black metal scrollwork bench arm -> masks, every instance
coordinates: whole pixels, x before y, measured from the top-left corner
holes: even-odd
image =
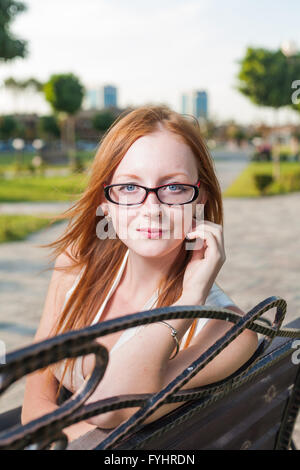
[[[300,318],[282,327],[286,311],[286,301],[280,297],[272,296],[259,303],[242,317],[227,309],[199,306],[166,307],[134,314],[107,321],[79,330],[69,332],[9,353],[6,358],[6,364],[0,365],[0,394],[14,382],[27,374],[68,357],[76,357],[94,353],[96,359],[94,369],[88,379],[77,393],[60,399],[59,408],[24,425],[20,425],[20,407],[0,415],[0,449],[113,449],[225,449],[295,449],[292,434],[300,403],[300,350]],[[134,394],[117,396],[85,405],[85,401],[93,392],[103,377],[108,361],[108,350],[94,340],[98,337],[139,325],[176,318],[213,318],[226,320],[232,323],[232,327],[162,390],[154,394]],[[247,327],[261,335],[257,349],[250,359],[238,370],[224,380],[202,387],[185,390],[179,389],[204,367]],[[140,407],[138,411],[125,422],[111,430],[96,429],[68,444],[67,438],[63,431],[65,427],[98,414],[126,407]],[[160,406],[172,402],[184,402],[181,406],[155,421],[146,425],[142,422]],[[259,317],[272,308],[276,309],[274,322]]]

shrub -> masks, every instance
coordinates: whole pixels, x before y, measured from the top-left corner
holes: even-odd
[[[254,175],[253,173],[254,182],[256,187],[260,193],[260,194],[264,194],[267,187],[274,181],[273,176],[269,174],[255,173]]]
[[[26,167],[29,172],[33,175],[36,173],[36,168],[31,162],[29,163],[28,163]]]
[[[77,173],[83,173],[85,170],[85,166],[81,158],[77,157],[75,163],[71,168],[71,171],[76,174]]]
[[[285,177],[289,190],[294,191],[300,191],[300,171],[296,171],[296,172],[286,175]]]
[[[266,148],[266,149],[261,150],[254,153],[251,158],[251,161],[257,162],[266,161],[272,161],[271,150]]]
[[[279,156],[279,160],[283,162],[284,161],[288,161],[290,157],[290,155],[286,152],[281,152]]]

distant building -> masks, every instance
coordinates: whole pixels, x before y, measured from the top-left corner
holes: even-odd
[[[206,120],[207,120],[208,115],[207,94],[205,91],[195,91],[193,94],[193,113],[197,119],[202,118]]]
[[[181,114],[191,114],[198,119],[202,119],[207,120],[208,118],[208,101],[207,92],[203,90],[195,90],[190,92],[182,94],[181,99]]]
[[[87,89],[85,97],[85,101],[84,106],[86,109],[98,109],[99,107],[98,89]]]
[[[190,112],[190,103],[189,105],[190,97],[186,94],[182,94],[181,101],[181,112],[184,114],[189,114]]]
[[[87,88],[83,108],[89,110],[94,109],[113,108],[118,108],[117,99],[117,87],[110,85],[105,85],[99,87]]]
[[[115,107],[117,107],[117,88],[113,86],[107,85],[103,87],[103,100],[104,108]]]

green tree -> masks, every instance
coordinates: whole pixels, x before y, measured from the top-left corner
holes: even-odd
[[[0,0],[0,60],[6,61],[11,60],[17,57],[21,57],[24,58],[28,54],[27,47],[27,42],[23,40],[17,38],[11,33],[10,28],[12,22],[19,13],[23,12],[27,9],[26,5],[22,2],[11,0]]]
[[[18,97],[24,94],[24,92],[30,92],[35,91],[33,92],[41,93],[43,90],[43,83],[34,78],[30,78],[23,81],[21,80],[17,80],[13,77],[9,77],[4,80],[4,85],[7,89],[11,91],[13,95],[15,103],[15,110],[17,107]]]
[[[242,142],[242,141],[247,139],[247,132],[240,126],[233,122],[231,123],[230,123],[226,130],[226,136],[236,142],[238,146],[240,146]]]
[[[23,87],[26,88],[32,88],[36,90],[38,92],[43,92],[44,83],[40,82],[40,81],[33,77],[30,78],[22,82]]]
[[[17,121],[11,116],[0,116],[0,138],[4,140],[8,140],[9,138],[13,137],[18,127]]]
[[[43,89],[46,99],[50,104],[55,113],[57,113],[59,118],[61,127],[62,143],[66,143],[69,160],[72,166],[76,166],[75,123],[75,114],[80,110],[85,92],[84,88],[77,77],[71,73],[67,74],[55,74],[51,76],[48,82],[44,84]]]
[[[236,88],[254,103],[260,106],[265,106],[278,109],[284,106],[292,106],[291,95],[291,82],[300,76],[300,60],[290,61],[288,59],[281,50],[277,50],[273,51],[262,48],[255,48],[249,47],[243,59],[239,61],[240,69],[237,77],[239,82]],[[276,149],[273,153],[273,174],[276,179],[280,178],[280,172],[279,153]]]
[[[92,121],[93,127],[97,130],[104,132],[112,125],[115,120],[116,119],[114,114],[109,110],[104,109],[96,114],[93,118]]]
[[[239,83],[236,88],[256,105],[271,107],[277,109],[283,106],[290,105],[291,99],[291,91],[289,82],[287,79],[287,61],[285,56],[281,50],[272,51],[261,48],[253,48],[249,47],[243,59],[238,61],[241,66],[238,75]]]
[[[38,123],[38,130],[40,134],[44,137],[48,139],[55,138],[59,138],[61,134],[60,131],[59,123],[56,117],[52,115],[47,116],[47,115],[40,117]]]

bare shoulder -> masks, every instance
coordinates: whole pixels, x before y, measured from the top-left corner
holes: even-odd
[[[69,245],[66,250],[59,255],[56,259],[55,264],[55,268],[68,268],[68,273],[69,271],[72,275],[76,276],[80,270],[76,264],[74,260],[74,252],[72,251],[72,247],[73,246]]]
[[[39,341],[48,337],[53,327],[57,322],[61,313],[67,291],[71,288],[80,270],[69,255],[70,253],[70,248],[67,252],[62,253],[56,258],[49,285],[39,326],[35,336],[34,341]]]

